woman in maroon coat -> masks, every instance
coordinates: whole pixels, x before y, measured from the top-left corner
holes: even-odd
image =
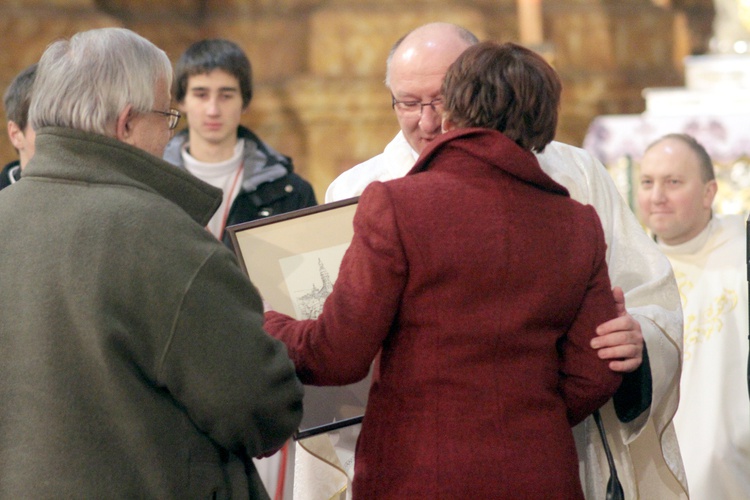
[[[595,209],[570,200],[567,191],[542,172],[531,150],[541,151],[554,137],[561,86],[556,73],[541,57],[518,45],[486,42],[468,49],[449,69],[443,87],[445,133],[427,148],[406,178],[371,185],[362,193],[354,220],[354,237],[342,263],[334,288],[317,320],[297,321],[276,312],[267,312],[265,329],[286,343],[302,382],[318,385],[344,385],[362,379],[375,359],[375,371],[355,456],[354,499],[582,498],[576,451],[570,428],[607,401],[619,386],[620,379],[589,345],[597,326],[617,315],[605,262],[605,241]]]

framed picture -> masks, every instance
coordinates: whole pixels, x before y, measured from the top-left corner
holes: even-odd
[[[353,236],[353,220],[358,198],[344,200],[232,226],[227,228],[237,256],[243,269],[266,301],[277,311],[298,319],[315,319],[321,312],[326,298],[331,292],[337,277],[340,264]],[[296,438],[300,439],[360,422],[366,404],[370,381],[369,376],[360,382],[342,387],[305,386],[304,416]]]

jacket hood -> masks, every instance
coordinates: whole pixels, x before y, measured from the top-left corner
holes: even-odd
[[[542,170],[534,154],[522,148],[503,134],[495,130],[480,128],[462,128],[446,132],[432,142],[425,148],[414,166],[407,175],[415,174],[421,171],[428,170],[436,155],[451,151],[458,151],[477,158],[525,182],[533,185],[542,190],[569,196],[567,189],[556,182]]]
[[[199,224],[205,226],[221,203],[222,192],[153,155],[115,139],[101,135],[63,127],[45,127],[37,131],[35,156],[24,171],[23,178],[51,178],[90,183],[122,184],[153,192],[175,203]]]
[[[16,182],[20,179],[21,175],[20,163],[19,160],[14,160],[5,166],[0,173],[0,189],[8,186]]]
[[[292,159],[280,153],[264,142],[250,130],[243,126],[238,126],[237,137],[244,141],[243,165],[244,169],[242,184],[242,189],[247,192],[255,191],[259,185],[276,180],[292,172],[293,168]],[[189,140],[189,129],[184,129],[172,138],[165,149],[163,159],[183,170],[185,169],[182,154],[183,147]]]

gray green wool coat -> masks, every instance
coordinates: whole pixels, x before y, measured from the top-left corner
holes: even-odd
[[[300,422],[302,390],[283,345],[262,331],[262,304],[258,293],[242,272],[233,255],[203,228],[220,202],[220,192],[153,156],[108,137],[62,128],[39,129],[35,155],[20,181],[0,193],[0,422],[0,498],[265,498],[250,457],[283,444]]]

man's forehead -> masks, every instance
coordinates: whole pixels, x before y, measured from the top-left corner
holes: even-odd
[[[239,91],[239,80],[234,76],[222,70],[214,70],[209,73],[202,73],[188,76],[188,89],[216,89],[224,91]]]
[[[430,44],[404,47],[402,51],[394,55],[390,70],[390,82],[392,90],[400,92],[415,92],[423,95],[428,94],[435,96],[439,94],[445,74],[450,66],[469,45],[465,44],[444,49]]]
[[[421,97],[437,97],[440,93],[445,74],[452,61],[447,61],[415,59],[408,63],[394,64],[390,76],[390,84],[392,92],[397,96],[406,95]]]
[[[432,99],[440,96],[442,83],[442,78],[425,81],[416,81],[412,80],[394,81],[391,85],[391,89],[394,97],[399,98]]]
[[[677,141],[673,141],[666,143],[660,143],[656,145],[645,154],[641,163],[641,174],[657,177],[683,177],[693,175],[700,176],[700,164],[696,155],[685,145]]]
[[[239,92],[238,86],[220,86],[208,84],[199,84],[188,85],[188,89],[192,91],[211,90],[217,90],[223,92]]]

